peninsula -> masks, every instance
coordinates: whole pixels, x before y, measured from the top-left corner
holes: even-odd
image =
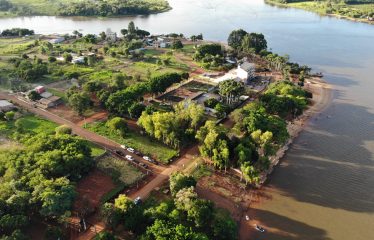
[[[374,2],[370,0],[342,0],[338,1],[322,0],[318,1],[302,0],[265,0],[266,3],[273,5],[284,7],[289,7],[298,8],[317,13],[323,15],[333,16],[350,20],[374,24]]]
[[[57,0],[53,1],[45,0],[0,0],[0,17],[23,16],[91,16],[110,17],[132,15],[144,15],[166,11],[170,9],[169,3],[165,0],[130,0],[126,1],[118,0],[97,0],[93,1],[89,0]]]

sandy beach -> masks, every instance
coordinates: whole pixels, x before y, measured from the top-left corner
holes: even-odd
[[[261,185],[265,185],[267,179],[278,164],[295,139],[297,138],[300,133],[307,125],[311,117],[320,115],[328,107],[332,101],[333,95],[333,87],[322,79],[314,76],[313,78],[307,79],[304,88],[313,93],[313,97],[310,106],[303,114],[293,121],[288,124],[287,128],[290,135],[290,138],[282,148],[278,150],[275,156],[271,157],[271,166],[268,171],[261,176]],[[266,195],[265,188],[261,187],[260,189],[254,190],[250,190],[251,200],[252,198],[251,204],[247,207],[248,211],[244,213],[240,222],[239,237],[240,240],[244,240],[253,239],[257,231],[254,227],[257,224],[266,228],[266,231],[272,231],[271,226],[266,226],[262,223],[256,220],[256,211],[253,207],[264,201],[263,196]],[[251,218],[248,222],[245,218],[246,214]]]

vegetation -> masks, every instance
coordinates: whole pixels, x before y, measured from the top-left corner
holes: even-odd
[[[191,102],[184,102],[184,101],[174,106],[174,112],[155,112],[149,115],[145,110],[138,121],[138,125],[144,129],[150,136],[176,149],[179,149],[183,146],[193,141],[195,132],[198,128],[204,121],[204,108],[201,106]]]
[[[126,133],[124,138],[116,132],[112,131],[106,127],[106,122],[99,122],[97,123],[87,124],[87,128],[92,131],[97,133],[103,136],[105,136],[119,143],[127,146],[136,149],[144,154],[152,157],[164,163],[169,163],[172,159],[178,155],[178,151],[172,149],[168,147],[157,141],[152,140],[133,131],[129,130]]]
[[[104,16],[108,17],[113,16],[156,13],[168,10],[170,7],[167,1],[163,0],[133,0],[129,1],[113,0],[108,1],[104,0],[97,0],[94,4],[89,0],[72,0],[74,1],[66,0],[58,0],[54,1],[42,0],[0,0],[0,11],[3,15],[10,14],[22,16],[41,15],[75,16]]]
[[[32,30],[27,29],[23,28],[14,28],[10,29],[6,29],[2,31],[0,35],[4,37],[20,37],[28,35],[34,35],[34,31]],[[0,9],[1,11],[1,6],[2,2],[0,2]]]
[[[0,151],[0,173],[2,181],[0,183],[1,194],[0,199],[1,205],[0,222],[1,226],[0,235],[10,236],[20,229],[22,229],[29,224],[28,216],[41,216],[51,220],[61,218],[68,215],[74,198],[76,194],[74,184],[71,182],[77,180],[87,173],[93,164],[90,148],[81,139],[67,135],[47,135],[42,133],[32,137],[25,133],[26,130],[19,126],[16,135],[19,141],[23,144],[23,148],[9,151],[7,150]]]
[[[171,180],[170,187],[177,191],[172,199],[168,199],[158,203],[137,205],[126,196],[121,194],[113,203],[105,203],[100,211],[104,221],[109,229],[113,229],[121,224],[125,229],[134,233],[141,239],[218,239],[223,239],[232,240],[237,239],[237,224],[231,218],[228,213],[220,209],[216,209],[212,202],[198,198],[193,186],[196,183],[191,176],[180,174],[174,174]],[[178,185],[178,189],[174,188]]]
[[[326,0],[315,1],[305,0],[266,0],[267,3],[279,5],[283,6],[299,8],[325,15],[325,14],[329,14],[341,16],[353,19],[356,19],[364,21],[374,21],[369,19],[374,18],[374,5],[373,1],[369,0],[340,0],[336,1]]]
[[[110,156],[105,156],[97,160],[97,167],[104,172],[109,174],[117,185],[120,184],[124,184],[128,186],[134,183],[143,177],[143,175],[141,171],[131,165],[127,162]]]

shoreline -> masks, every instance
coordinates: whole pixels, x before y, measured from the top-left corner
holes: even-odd
[[[347,16],[336,14],[330,13],[332,14],[326,14],[316,11],[318,10],[313,10],[306,8],[296,6],[292,6],[287,4],[271,1],[273,0],[264,0],[265,3],[272,6],[283,8],[290,8],[299,9],[317,14],[321,16],[325,16],[352,21],[355,22],[364,23],[372,25],[374,25],[374,21],[366,20],[368,19],[355,18]]]
[[[248,193],[251,197],[251,201],[249,205],[244,207],[245,211],[239,223],[239,239],[245,240],[254,238],[257,232],[254,227],[255,223],[261,226],[264,225],[256,219],[256,211],[253,207],[260,204],[263,201],[261,192],[265,189],[261,189],[266,185],[271,174],[283,159],[284,156],[302,131],[307,127],[310,120],[314,117],[324,112],[329,107],[332,102],[334,89],[332,85],[328,83],[321,78],[317,77],[307,78],[305,88],[313,93],[312,103],[304,113],[296,119],[288,124],[287,128],[291,136],[284,146],[279,149],[275,155],[271,157],[271,165],[268,171],[265,172],[265,175],[261,176],[260,189],[250,189]],[[247,221],[244,218],[245,214],[249,216],[251,220]]]

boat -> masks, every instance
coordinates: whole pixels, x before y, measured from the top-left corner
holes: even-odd
[[[266,232],[265,231],[265,229],[260,226],[256,224],[255,227],[255,229],[261,232],[262,233]]]

